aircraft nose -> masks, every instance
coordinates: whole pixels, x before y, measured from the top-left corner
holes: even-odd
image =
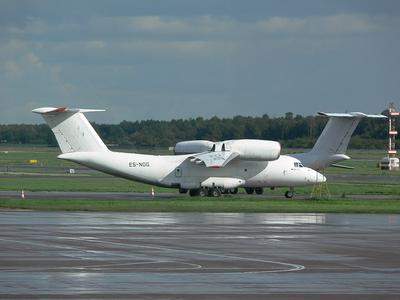
[[[326,177],[322,174],[312,169],[308,169],[308,172],[307,181],[311,183],[323,183],[327,181]]]
[[[316,182],[318,183],[322,183],[326,182],[327,179],[326,178],[324,175],[316,171],[315,170],[316,174]]]

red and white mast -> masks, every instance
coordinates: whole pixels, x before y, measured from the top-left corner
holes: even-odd
[[[395,111],[394,103],[392,101],[389,106],[389,123],[388,121],[389,127],[389,135],[388,154],[389,158],[394,158],[397,152],[395,143],[396,137],[398,133],[395,126],[395,122],[396,118],[400,116],[400,112]]]

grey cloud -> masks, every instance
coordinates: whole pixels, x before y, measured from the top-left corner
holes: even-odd
[[[62,1],[58,10],[53,2],[29,2],[34,8],[15,10],[16,21],[0,22],[0,100],[3,108],[0,114],[2,122],[40,121],[28,111],[35,106],[50,105],[88,106],[110,109],[109,113],[93,116],[94,120],[118,122],[123,119],[134,119],[209,116],[230,116],[240,114],[282,114],[287,111],[312,115],[317,110],[357,110],[380,111],[383,104],[376,100],[399,94],[398,81],[400,66],[397,56],[400,46],[398,18],[392,15],[374,14],[350,10],[345,13],[315,14],[274,14],[273,10],[263,13],[258,11],[248,16],[239,11],[245,5],[237,6],[235,15],[213,11],[213,5],[197,14],[195,10],[148,9],[150,5],[134,13],[115,8],[107,12],[108,5],[100,1],[99,8],[90,11],[91,1],[84,2],[77,16],[69,16],[70,9],[63,15],[61,10],[67,5]],[[26,115],[16,114],[22,110],[27,110]],[[251,11],[248,5],[243,10]]]

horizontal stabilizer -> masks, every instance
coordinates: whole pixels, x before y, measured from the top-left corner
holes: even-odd
[[[318,115],[330,117],[334,117],[353,118],[362,118],[366,117],[371,118],[387,118],[386,116],[379,114],[380,115],[374,114],[367,114],[360,112],[341,113],[330,113],[318,112]]]
[[[32,112],[40,114],[54,113],[61,112],[72,112],[74,113],[79,112],[83,113],[90,112],[95,112],[106,111],[103,109],[88,109],[72,108],[68,108],[64,107],[60,108],[48,107],[43,107],[41,108],[33,109]]]
[[[336,164],[331,164],[331,167],[333,167],[347,169],[354,169],[354,167],[344,165]]]

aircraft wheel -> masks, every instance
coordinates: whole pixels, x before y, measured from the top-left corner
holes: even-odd
[[[190,189],[189,191],[189,195],[193,197],[194,196],[199,196],[200,192],[200,190],[198,189]]]
[[[188,190],[186,189],[180,188],[179,191],[179,193],[184,194],[186,194]]]
[[[254,192],[254,188],[245,188],[246,193],[249,194],[253,194]]]
[[[294,194],[294,192],[292,191],[286,191],[285,193],[285,197],[291,199],[289,198],[293,198]]]
[[[201,188],[199,192],[200,197],[204,197],[207,196],[207,190],[205,188]]]
[[[237,194],[238,192],[238,188],[233,188],[235,189],[230,189],[230,193],[233,194]]]
[[[219,189],[217,188],[213,188],[211,191],[211,196],[214,197],[220,197],[221,195],[221,193]]]
[[[262,187],[258,187],[260,188],[255,188],[255,193],[259,195],[263,194],[264,191]]]

